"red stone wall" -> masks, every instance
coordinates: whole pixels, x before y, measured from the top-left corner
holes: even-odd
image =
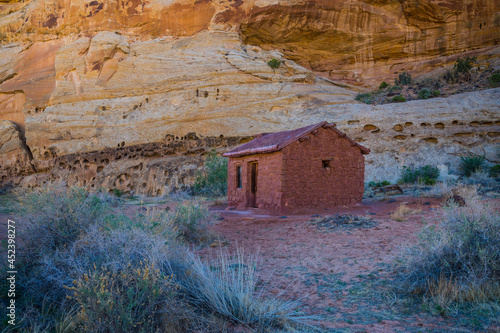
[[[310,134],[308,139],[294,142],[282,150],[283,156],[283,168],[287,171],[284,175],[282,186],[284,190],[282,211],[291,211],[302,208],[324,208],[341,205],[349,205],[361,202],[364,189],[364,158],[359,149],[330,129],[320,128],[315,135]],[[323,160],[330,160],[330,167],[324,168],[322,164]]]
[[[364,158],[359,149],[330,129],[321,128],[314,134],[310,134],[307,139],[292,143],[279,152],[268,154],[259,154],[229,159],[228,172],[228,206],[240,209],[245,209],[249,207],[250,197],[250,162],[258,161],[257,194],[257,207],[276,212],[281,213],[308,208],[326,208],[343,205],[350,205],[361,202],[364,190]],[[237,188],[236,169],[238,165],[242,167],[242,188]],[[323,167],[323,161],[329,161],[329,167]]]
[[[245,209],[249,207],[250,197],[250,162],[258,162],[256,204],[258,208],[275,211],[281,206],[283,193],[281,189],[282,165],[282,152],[267,154],[259,154],[229,159],[228,170],[228,203],[230,207],[235,207],[238,209]],[[236,166],[242,166],[242,188],[237,188],[236,177]]]

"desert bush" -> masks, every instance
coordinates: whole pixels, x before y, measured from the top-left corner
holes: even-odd
[[[496,164],[496,165],[490,167],[489,172],[490,177],[494,178],[498,178],[500,175],[500,164]]]
[[[495,72],[497,73],[493,73],[488,79],[489,84],[493,87],[497,87],[500,86],[500,72]]]
[[[392,92],[391,93],[393,92],[402,90],[402,87],[397,85],[395,86],[389,87],[388,92]]]
[[[456,71],[452,69],[453,70],[447,70],[443,76],[443,78],[446,82],[450,83],[454,83],[458,82],[459,76],[459,75]]]
[[[401,177],[398,182],[401,183],[408,183],[412,184],[417,183],[422,183],[426,185],[431,185],[435,184],[439,176],[439,168],[428,165],[424,165],[426,166],[418,167],[408,166],[404,166],[402,172]]]
[[[373,95],[369,93],[359,93],[355,98],[355,100],[360,101],[366,104],[372,104],[374,100],[373,99]]]
[[[281,63],[281,61],[275,58],[271,59],[268,63],[268,64],[272,69],[276,69],[280,67]]]
[[[406,102],[406,100],[404,96],[402,95],[395,95],[391,100],[391,102],[397,103],[402,102]]]
[[[210,228],[215,219],[215,215],[210,212],[207,207],[198,202],[188,202],[177,207],[173,220],[174,224],[178,231],[179,235],[184,241],[197,244],[201,244],[209,242],[216,238],[215,234]]]
[[[431,90],[427,88],[422,88],[418,93],[418,98],[421,99],[429,99],[432,95]]]
[[[477,58],[475,57],[468,57],[463,58],[458,58],[454,64],[453,68],[447,71],[444,75],[444,80],[450,83],[456,83],[461,77],[465,76],[469,76],[470,71]]]
[[[455,71],[458,73],[467,73],[471,70],[474,63],[476,63],[477,57],[470,57],[466,56],[465,58],[458,58],[455,63],[453,69]]]
[[[376,181],[370,181],[368,184],[368,186],[374,188],[386,186],[392,184],[389,181],[386,180],[382,181],[374,182]]]
[[[473,173],[477,171],[482,168],[485,162],[485,158],[486,157],[482,156],[472,155],[474,156],[463,156],[459,158],[461,159],[459,168],[461,172],[464,176],[468,177]]]
[[[481,202],[477,196],[466,197],[466,206],[460,207],[450,203],[443,208],[443,216],[440,224],[436,226],[430,225],[423,229],[419,236],[417,243],[404,249],[399,261],[399,272],[403,287],[410,292],[430,298],[439,298],[442,304],[450,304],[454,302],[480,302],[497,299],[500,295],[500,214],[497,208],[485,202]]]
[[[67,298],[69,291],[66,287],[91,269],[107,269],[118,272],[129,264],[138,265],[142,260],[158,266],[171,258],[177,244],[177,234],[170,216],[164,212],[142,214],[132,218],[117,213],[111,197],[101,193],[93,194],[82,189],[74,188],[66,190],[61,189],[33,191],[19,197],[20,206],[24,211],[23,224],[19,226],[19,235],[23,238],[20,244],[17,264],[18,272],[18,292],[22,296],[16,304],[22,312],[29,313],[21,327],[29,331],[36,326],[53,328],[59,316],[73,305]],[[44,308],[53,308],[47,315],[41,315]]]
[[[211,196],[225,196],[227,193],[227,174],[228,162],[227,158],[218,156],[216,151],[212,150],[208,155],[204,165],[203,170],[200,175],[198,175],[192,188],[193,193],[198,194],[203,194]]]
[[[79,309],[75,319],[83,331],[88,332],[156,332],[161,328],[162,320],[162,312],[169,303],[175,303],[175,296],[177,289],[172,276],[166,276],[157,268],[151,264],[141,262],[139,265],[128,265],[117,272],[104,268],[95,268],[74,281],[72,286],[67,288],[74,293],[69,297],[75,301]]]
[[[408,85],[411,84],[412,81],[411,74],[405,71],[401,72],[395,80],[395,85],[398,86]]]
[[[379,90],[380,88],[381,90],[386,88],[390,86],[389,85],[387,82],[383,81],[379,86]]]
[[[438,90],[433,90],[432,89],[431,94],[433,97],[437,97],[441,95],[441,92]]]
[[[285,330],[289,327],[305,324],[310,317],[301,315],[297,310],[297,302],[284,302],[277,298],[265,299],[262,295],[262,289],[257,288],[258,278],[256,267],[258,263],[257,257],[245,256],[240,250],[236,254],[234,261],[228,252],[221,250],[218,256],[204,263],[200,258],[191,254],[188,261],[190,265],[180,268],[174,268],[174,273],[179,280],[180,291],[184,296],[186,301],[193,307],[199,309],[206,314],[215,313],[231,323],[243,325],[258,332],[275,332],[279,330]]]
[[[72,243],[92,225],[103,221],[110,215],[112,200],[102,193],[93,194],[81,188],[63,189],[50,186],[42,189],[36,190],[22,194],[18,197],[19,209],[23,214],[24,224],[23,238],[24,246],[23,253],[28,257],[35,256],[55,251],[59,248]]]
[[[467,185],[479,185],[486,188],[494,186],[497,184],[495,180],[491,178],[489,172],[485,170],[479,169],[478,170],[470,174],[470,176],[463,179],[463,183]]]

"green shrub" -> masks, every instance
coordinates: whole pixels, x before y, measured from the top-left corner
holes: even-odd
[[[155,332],[161,329],[162,313],[165,309],[165,304],[173,303],[177,288],[172,280],[172,276],[166,276],[153,265],[142,263],[134,266],[128,265],[116,273],[105,268],[95,268],[74,281],[72,287],[67,287],[74,292],[70,297],[77,305],[78,311],[76,318],[82,331],[89,332]]]
[[[432,224],[428,226],[420,233],[416,244],[405,249],[399,260],[399,271],[403,289],[432,300],[439,312],[444,312],[455,303],[470,302],[475,304],[491,300],[496,301],[500,295],[500,213],[492,206],[479,200],[477,196],[466,197],[466,206],[460,207],[451,203],[444,207],[441,223],[436,226]]]
[[[441,95],[441,92],[438,90],[433,90],[431,93],[431,94],[433,97],[437,97]]]
[[[207,207],[198,202],[190,202],[185,204],[180,205],[176,208],[175,215],[173,218],[173,222],[179,232],[179,236],[185,241],[190,243],[201,244],[211,242],[215,237],[215,235],[210,228],[216,218],[208,209]]]
[[[360,101],[366,104],[372,104],[373,102],[373,95],[369,93],[359,93],[355,98],[355,100]]]
[[[386,88],[389,87],[389,84],[384,81],[379,85],[379,89],[381,89],[381,90]]]
[[[56,251],[61,247],[73,243],[93,225],[103,221],[110,215],[112,199],[101,193],[92,194],[81,188],[72,188],[68,189],[62,188],[48,187],[27,192],[19,197],[19,209],[24,215],[24,253],[28,256]]]
[[[496,87],[500,86],[500,72],[495,72],[497,73],[493,73],[488,79],[489,82],[492,87]]]
[[[271,59],[268,63],[268,64],[273,70],[279,68],[281,64],[281,61],[275,58]]]
[[[395,79],[395,85],[398,86],[408,85],[411,84],[412,81],[411,74],[405,71],[404,71],[397,76],[399,77]]]
[[[395,86],[393,86],[388,89],[389,92],[393,92],[402,90],[402,87],[397,85]]]
[[[464,156],[460,157],[461,160],[459,168],[463,176],[469,177],[473,173],[479,170],[484,165],[485,161],[485,157],[483,156]]]
[[[435,184],[439,176],[439,169],[430,165],[426,165],[421,167],[410,167],[404,166],[401,177],[398,182],[401,183],[410,183],[408,184],[421,183],[427,185],[431,185]]]
[[[476,64],[477,57],[468,57],[468,56],[464,58],[458,58],[455,63],[453,69],[456,73],[468,73],[472,67],[475,62]]]
[[[114,271],[119,271],[130,263],[134,266],[146,261],[158,266],[168,261],[177,246],[177,234],[170,217],[166,212],[147,212],[131,219],[120,213],[114,205],[116,199],[102,193],[90,193],[80,188],[65,189],[48,187],[41,190],[34,190],[18,197],[20,210],[24,211],[23,224],[18,227],[23,241],[19,246],[19,254],[16,261],[18,273],[18,291],[21,296],[16,304],[20,311],[27,314],[19,330],[30,331],[35,327],[45,326],[49,329],[65,313],[74,307],[74,303],[66,298],[70,292],[65,286],[69,285],[91,269],[99,270],[102,266]],[[43,314],[44,309],[51,309],[48,314]]]
[[[495,166],[490,167],[489,172],[489,176],[493,178],[498,178],[500,175],[500,164],[493,165]]]
[[[203,194],[211,196],[225,196],[227,193],[227,174],[228,162],[227,158],[218,156],[216,151],[212,150],[208,155],[201,173],[195,180],[192,190],[194,194]]]
[[[429,99],[432,95],[431,90],[427,88],[422,88],[418,93],[418,98],[421,99]]]
[[[458,58],[454,65],[452,69],[447,71],[444,75],[444,80],[450,83],[457,83],[460,77],[465,75],[465,76],[469,75],[470,70],[476,61],[477,57],[468,57],[463,58]]]
[[[392,102],[397,103],[402,102],[406,102],[406,100],[404,96],[402,95],[395,95],[391,100]]]

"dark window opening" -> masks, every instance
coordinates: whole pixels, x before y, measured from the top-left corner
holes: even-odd
[[[242,183],[241,170],[241,166],[237,166],[236,169],[236,180],[237,188],[242,188]]]
[[[325,168],[330,168],[331,166],[331,160],[323,160],[322,163],[322,167]]]

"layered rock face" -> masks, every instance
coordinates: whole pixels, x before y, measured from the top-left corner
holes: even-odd
[[[64,36],[80,34],[89,37],[100,31],[119,31],[137,36],[189,36],[204,31],[240,31],[244,42],[269,49],[278,49],[288,58],[307,68],[328,78],[346,80],[354,83],[373,86],[385,79],[392,79],[397,72],[403,70],[421,72],[442,66],[455,60],[457,55],[467,51],[479,50],[480,60],[486,63],[494,56],[498,56],[498,51],[486,56],[485,50],[496,46],[500,40],[500,4],[495,0],[448,1],[428,0],[365,0],[343,1],[311,0],[203,0],[199,1],[185,0],[76,0],[38,0],[4,1],[0,2],[0,35],[5,42],[33,42],[59,39]]]
[[[457,52],[478,53],[484,66],[493,66],[498,59],[498,48],[494,47],[500,35],[497,3],[493,1],[473,2],[466,5],[439,3],[341,2],[334,5],[317,1],[176,1],[92,1],[0,1],[0,115],[1,183],[32,185],[59,178],[70,183],[156,195],[189,185],[201,163],[201,156],[212,149],[224,151],[258,133],[286,130],[325,120],[337,123],[339,128],[373,151],[367,158],[367,179],[395,179],[402,164],[446,164],[455,171],[460,156],[469,153],[485,154],[491,163],[498,160],[494,147],[498,145],[500,103],[499,88],[445,98],[373,107],[356,102],[353,97],[363,89],[344,83],[371,84],[402,69],[425,71],[450,61]],[[282,61],[281,66],[274,70],[266,63],[274,57]],[[329,79],[341,79],[341,83]]]

